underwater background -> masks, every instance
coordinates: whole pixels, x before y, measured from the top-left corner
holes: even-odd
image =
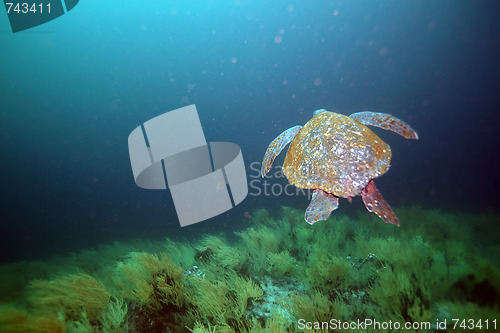
[[[310,322],[372,318],[382,321],[432,322],[428,331],[438,331],[437,321],[472,318],[483,327],[461,328],[466,331],[492,331],[492,323],[500,321],[500,216],[500,149],[500,67],[499,2],[492,1],[84,1],[58,19],[26,31],[12,34],[6,14],[0,14],[0,178],[0,332],[300,332],[299,318]],[[304,195],[265,195],[273,184],[288,184],[275,167],[265,181],[257,174],[268,144],[285,129],[305,123],[321,108],[347,115],[366,110],[391,114],[410,124],[420,134],[417,142],[377,128],[372,130],[391,146],[393,154],[390,171],[376,180],[377,187],[399,216],[401,227],[386,224],[365,208],[360,197],[341,201],[329,220],[309,226],[302,218],[310,199]],[[249,194],[241,204],[220,216],[181,229],[170,192],[139,189],[133,178],[127,144],[129,132],[159,114],[195,103],[207,141],[232,141],[241,147],[249,183]],[[284,153],[273,164],[282,165]]]

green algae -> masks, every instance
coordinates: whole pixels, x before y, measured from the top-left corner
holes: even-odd
[[[228,241],[232,235],[205,235],[196,243],[179,242],[167,239],[163,242],[136,244],[114,244],[43,262],[25,262],[0,266],[2,281],[0,296],[5,303],[0,305],[0,331],[5,332],[155,332],[262,332],[329,331],[324,328],[299,328],[299,321],[314,323],[328,323],[332,319],[349,322],[367,318],[383,322],[431,323],[429,331],[435,331],[437,321],[457,319],[500,320],[500,271],[496,244],[480,242],[488,231],[495,230],[498,217],[492,214],[478,216],[446,213],[414,207],[397,209],[402,228],[384,224],[365,214],[356,219],[338,215],[312,226],[303,221],[303,212],[289,207],[283,207],[280,216],[273,218],[265,209],[253,212],[253,225],[235,233],[236,241]],[[380,330],[366,327],[367,332]]]

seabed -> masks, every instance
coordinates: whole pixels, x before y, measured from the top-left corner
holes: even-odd
[[[196,242],[174,240],[115,243],[44,261],[20,262],[0,265],[0,332],[231,332],[434,332],[457,331],[478,332],[493,331],[500,322],[500,248],[495,238],[500,232],[499,216],[494,214],[475,215],[450,213],[413,207],[395,209],[402,227],[385,224],[373,214],[365,212],[355,219],[336,213],[327,220],[311,226],[304,222],[304,211],[282,206],[281,215],[273,217],[263,208],[252,213],[252,225],[233,234],[205,234]]]

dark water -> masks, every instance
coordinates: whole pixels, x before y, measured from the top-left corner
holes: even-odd
[[[269,142],[286,128],[307,122],[315,109],[323,108],[345,114],[366,110],[390,113],[408,122],[420,134],[420,141],[406,140],[392,133],[375,130],[393,149],[392,169],[376,182],[380,190],[393,206],[414,205],[463,212],[498,211],[499,192],[500,61],[499,24],[500,4],[496,1],[201,1],[107,1],[81,1],[70,13],[37,28],[12,34],[5,14],[0,14],[0,114],[1,160],[0,241],[1,258],[6,261],[36,257],[117,240],[137,238],[161,238],[187,231],[191,235],[208,230],[225,230],[241,222],[244,213],[262,207],[277,210],[283,204],[305,209],[309,201],[304,196],[265,197],[252,188],[246,200],[227,214],[181,230],[169,191],[146,191],[134,185],[127,148],[127,135],[140,124],[164,112],[195,103],[208,141],[230,141],[241,146],[250,181],[257,175],[251,163],[260,162]],[[339,211],[348,214],[365,208],[357,197],[352,206],[342,199]]]

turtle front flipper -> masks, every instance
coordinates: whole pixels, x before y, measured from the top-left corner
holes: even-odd
[[[286,145],[290,143],[302,127],[302,126],[298,125],[293,127],[286,130],[273,140],[267,149],[264,158],[262,165],[261,172],[263,178],[269,171],[274,160],[280,153]]]
[[[369,125],[378,127],[386,130],[390,130],[408,139],[418,139],[418,134],[407,124],[401,120],[389,114],[373,112],[371,111],[364,111],[351,114],[350,117],[360,122],[365,125]]]
[[[318,221],[327,220],[333,210],[337,209],[338,207],[339,198],[320,189],[315,189],[313,193],[311,201],[305,212],[305,218],[306,222],[312,225]]]
[[[373,212],[380,217],[383,221],[387,223],[391,223],[399,226],[399,221],[396,215],[390,206],[385,200],[377,189],[373,180],[370,180],[366,187],[362,190],[361,195],[366,207],[369,212]]]

